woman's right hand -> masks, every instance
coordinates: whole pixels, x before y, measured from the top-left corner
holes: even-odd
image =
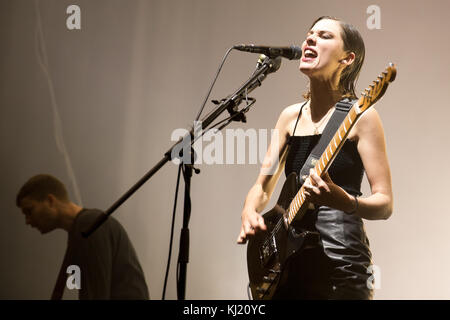
[[[241,215],[241,219],[242,221],[240,233],[237,240],[237,244],[245,244],[249,236],[253,236],[257,232],[260,230],[266,230],[267,228],[265,224],[262,216],[254,209],[248,208],[244,208]]]

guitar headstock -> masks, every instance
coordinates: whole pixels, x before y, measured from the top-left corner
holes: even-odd
[[[361,97],[358,101],[359,106],[362,112],[363,112],[367,109],[377,101],[383,96],[390,82],[392,82],[395,80],[397,71],[395,66],[393,63],[389,63],[389,66],[379,75],[375,81],[373,81],[371,85],[362,92]]]

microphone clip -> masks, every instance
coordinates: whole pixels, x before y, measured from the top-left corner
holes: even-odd
[[[221,101],[215,100],[210,101],[216,105],[219,105],[226,102],[230,99],[230,102],[226,108],[228,112],[230,115],[230,120],[240,122],[246,123],[246,117],[243,111],[244,110],[238,110],[237,106],[238,106],[243,98],[238,99],[238,100],[226,98],[219,100]],[[255,99],[253,98],[248,98],[253,100]]]

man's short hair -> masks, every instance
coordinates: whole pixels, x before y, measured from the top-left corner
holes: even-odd
[[[34,200],[39,201],[43,200],[50,194],[54,195],[58,199],[62,201],[68,202],[69,200],[68,194],[66,188],[63,183],[53,176],[48,174],[39,174],[32,177],[22,186],[17,195],[16,200],[16,204],[19,208],[21,202],[23,198],[28,197]]]

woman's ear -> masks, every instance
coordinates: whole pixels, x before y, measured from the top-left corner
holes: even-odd
[[[353,52],[349,52],[351,53],[348,53],[346,57],[340,60],[341,63],[346,65],[347,66],[351,65],[354,62],[355,58],[355,53]]]

